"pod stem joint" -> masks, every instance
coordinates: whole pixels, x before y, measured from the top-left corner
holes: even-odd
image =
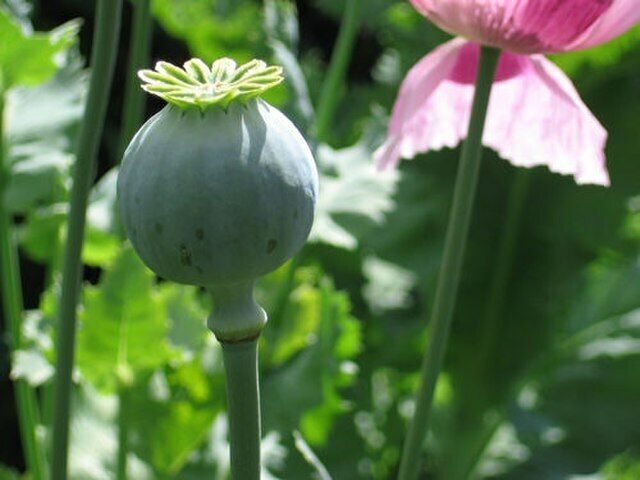
[[[224,344],[235,344],[254,340],[258,338],[267,321],[267,315],[263,308],[254,299],[254,281],[213,286],[209,288],[214,300],[214,308],[207,321],[208,326],[220,342]]]

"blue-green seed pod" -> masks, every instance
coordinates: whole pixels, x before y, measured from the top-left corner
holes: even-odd
[[[161,62],[155,72],[147,71],[140,75],[148,82],[144,87],[171,102],[139,130],[126,151],[118,180],[118,198],[124,228],[136,251],[147,266],[161,277],[180,283],[203,286],[214,290],[236,284],[251,286],[256,278],[277,268],[294,255],[305,243],[312,225],[318,189],[318,176],[310,149],[296,127],[278,110],[259,98],[257,94],[279,82],[264,64],[257,62],[252,70],[225,59],[214,64],[212,69],[195,59],[185,65],[185,70]]]

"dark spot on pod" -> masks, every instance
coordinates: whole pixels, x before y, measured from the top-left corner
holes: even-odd
[[[180,248],[180,253],[181,263],[186,266],[191,266],[192,263],[191,258],[191,254],[187,249],[185,245],[181,245]]]
[[[296,219],[298,218],[299,214],[298,210],[296,209],[293,214],[293,218]]]
[[[278,241],[274,239],[270,239],[267,244],[266,252],[269,254],[273,252],[276,249]]]
[[[133,228],[131,233],[131,237],[134,238],[138,237],[137,236],[137,228]]]
[[[157,234],[160,235],[163,233],[163,227],[161,223],[156,222],[154,226],[154,228]]]
[[[203,269],[201,267],[197,266],[195,266],[196,271],[200,274],[203,274]]]
[[[196,238],[199,240],[203,240],[204,238],[204,230],[201,228],[197,228],[195,232]]]

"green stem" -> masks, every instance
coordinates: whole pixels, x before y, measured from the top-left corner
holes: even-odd
[[[491,90],[500,52],[492,48],[483,47],[481,51],[472,113],[467,138],[463,148],[457,177],[452,208],[447,231],[442,264],[439,275],[431,322],[429,341],[422,364],[421,375],[421,384],[416,396],[414,417],[410,425],[404,447],[398,480],[413,480],[417,478],[420,470],[420,456],[427,428],[436,382],[443,363],[460,277],[477,184],[482,150],[482,139]]]
[[[123,108],[123,115],[117,160],[118,164],[130,141],[143,121],[146,95],[140,87],[137,72],[148,65],[150,56],[152,24],[152,18],[150,10],[150,0],[137,0],[134,4],[134,10],[132,24],[132,31],[129,49],[129,54]]]
[[[258,338],[250,340],[237,343],[222,343],[223,355],[227,381],[227,389],[230,445],[231,457],[231,472],[233,480],[260,480],[260,445],[261,431],[259,390],[258,377]]]
[[[327,75],[322,87],[319,103],[317,108],[316,129],[316,136],[319,141],[324,140],[332,120],[342,90],[346,72],[351,56],[360,21],[359,11],[360,7],[360,0],[347,0],[347,4],[344,12],[338,37],[332,55]]]
[[[75,344],[76,314],[82,271],[81,255],[88,195],[91,187],[99,143],[104,124],[117,51],[120,23],[122,0],[98,0],[91,66],[91,77],[86,108],[79,135],[76,163],[74,167],[63,269],[62,289],[57,330],[57,355],[54,397],[53,448],[51,480],[63,480],[67,478],[67,469],[70,405]]]
[[[3,314],[6,321],[6,326],[11,342],[11,351],[15,352],[22,347],[22,324],[23,300],[21,282],[16,244],[12,236],[11,216],[4,204],[4,191],[8,181],[8,168],[5,164],[4,129],[4,95],[0,86],[0,270],[0,286],[3,308]],[[37,439],[36,428],[39,423],[39,409],[35,393],[24,380],[17,380],[14,384],[19,426],[27,468],[35,480],[44,479],[46,470],[44,453],[40,444]]]
[[[118,396],[119,401],[118,412],[118,441],[117,464],[117,480],[125,480],[127,477],[127,460],[129,432],[129,420],[128,416],[129,400],[129,389],[126,385],[119,389]]]

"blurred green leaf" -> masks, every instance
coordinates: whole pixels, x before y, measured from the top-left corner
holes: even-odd
[[[62,204],[55,204],[50,206],[31,210],[27,215],[25,223],[19,227],[20,237],[20,243],[30,258],[43,263],[49,263],[59,255],[61,235],[62,235],[61,228],[64,223],[66,216],[66,206]]]
[[[72,400],[72,418],[70,428],[70,443],[69,474],[70,480],[103,479],[113,478],[116,474],[117,438],[115,423],[118,409],[116,397],[100,395],[91,388],[85,385],[75,390]],[[150,467],[129,451],[127,462],[127,477],[143,480],[152,480],[153,476]]]
[[[315,284],[318,274],[315,269],[296,269],[295,264],[289,264],[270,274],[259,281],[257,295],[258,300],[271,315],[267,328],[263,331],[261,346],[261,363],[264,368],[278,367],[315,342],[315,335],[321,319],[321,313],[317,307],[318,297],[318,292]],[[284,306],[277,305],[279,292],[285,292]]]
[[[17,471],[4,465],[0,465],[0,480],[19,480],[23,478]]]
[[[130,247],[126,247],[121,252],[110,270],[106,272],[97,287],[87,286],[84,290],[84,308],[80,314],[81,326],[79,330],[77,364],[84,377],[99,390],[105,392],[115,392],[120,382],[131,383],[138,377],[162,365],[169,359],[171,354],[166,337],[169,328],[163,300],[154,287],[154,276],[141,262]]]
[[[4,9],[0,8],[0,77],[2,82],[0,89],[3,93],[13,86],[20,85],[36,85],[49,79],[56,71],[60,65],[61,55],[71,46],[75,43],[80,26],[80,21],[71,21],[47,33],[34,33],[27,31],[12,18]]]
[[[105,267],[110,265],[119,253],[121,246],[121,241],[118,232],[118,221],[115,213],[116,201],[116,188],[117,170],[111,170],[101,178],[91,191],[87,215],[87,222],[83,247],[83,261],[90,266]],[[68,204],[61,202],[56,202],[43,207],[33,208],[28,211],[25,223],[19,227],[21,244],[31,258],[42,263],[55,265],[58,258],[61,253],[61,243],[64,238]]]
[[[318,161],[321,172],[320,192],[315,223],[310,237],[312,241],[319,241],[347,249],[356,249],[359,239],[370,233],[374,226],[382,224],[386,213],[393,209],[394,204],[392,198],[398,177],[396,171],[377,172],[372,160],[373,146],[372,133],[364,136],[356,145],[340,150],[334,150],[327,145],[320,145],[318,151]]]
[[[30,20],[30,16],[33,7],[30,0],[4,0],[4,6],[6,9],[15,20],[20,23],[24,31],[30,31],[32,27]]]
[[[600,472],[602,480],[632,480],[640,478],[640,458],[636,452],[626,452],[617,456],[606,462]]]
[[[305,307],[306,313],[318,316],[319,321],[309,346],[279,368],[264,375],[262,384],[265,431],[277,430],[286,438],[294,430],[299,429],[311,444],[316,445],[326,443],[335,417],[349,409],[338,392],[352,382],[357,371],[352,361],[360,351],[361,341],[358,321],[351,316],[348,297],[342,293],[336,292],[328,280],[316,274],[310,289],[296,301],[309,304]],[[313,383],[306,382],[310,377],[314,379]]]
[[[583,69],[589,69],[592,74],[603,75],[611,75],[610,69],[615,68],[621,65],[621,61],[626,55],[635,54],[640,46],[640,27],[635,27],[626,34],[604,44],[590,49],[559,55],[555,55],[553,58],[556,63],[571,76],[575,75]]]
[[[416,282],[416,278],[413,273],[392,263],[371,256],[364,259],[363,264],[363,272],[367,280],[363,293],[370,307],[374,313],[380,313],[385,310],[405,308],[411,305],[410,293]]]
[[[153,13],[161,25],[169,34],[186,42],[192,55],[200,58],[209,63],[223,56],[230,57],[242,64],[257,56],[257,52],[264,51],[262,30],[258,27],[261,23],[261,11],[258,3],[248,0],[183,0],[179,2],[171,0],[153,0]]]
[[[173,346],[181,349],[185,358],[190,359],[202,350],[211,334],[206,325],[206,319],[209,312],[203,308],[201,300],[198,296],[197,288],[166,283],[159,286],[159,291],[167,310],[167,314],[170,325],[169,340]]]
[[[21,87],[12,89],[7,96],[6,113],[9,173],[9,181],[5,195],[8,207],[14,212],[25,213],[32,207],[62,198],[66,191],[70,167],[73,160],[71,139],[82,113],[86,76],[79,69],[76,63],[60,71],[51,81],[35,87]]]
[[[175,478],[189,460],[194,451],[206,442],[216,416],[224,406],[225,395],[219,346],[208,348],[209,353],[215,355],[213,369],[206,366],[207,360],[199,357],[175,367],[170,367],[156,374],[150,386],[141,386],[135,390],[130,407],[132,415],[131,428],[136,432],[133,450],[139,457],[152,465],[159,478]]]

